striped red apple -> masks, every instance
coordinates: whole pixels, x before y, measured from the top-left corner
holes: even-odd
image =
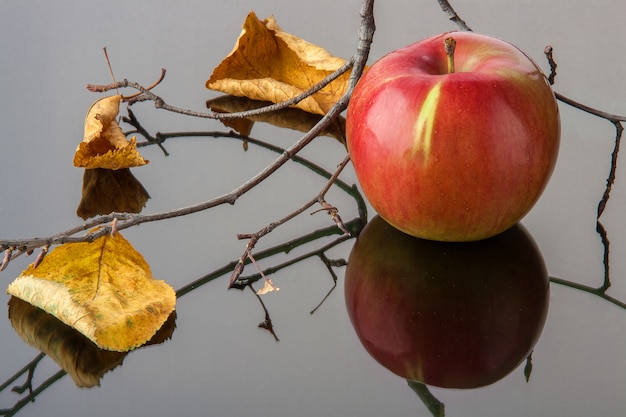
[[[560,136],[559,112],[553,91],[539,67],[517,47],[498,39],[470,32],[451,32],[429,38],[389,53],[371,66],[358,83],[348,107],[346,129],[349,152],[360,184],[366,197],[378,214],[399,230],[421,238],[444,241],[475,241],[493,236],[515,225],[533,206],[546,186],[556,162]]]

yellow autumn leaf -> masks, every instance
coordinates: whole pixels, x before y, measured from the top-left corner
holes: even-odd
[[[232,52],[214,70],[210,78],[206,83],[207,88],[232,95],[276,103],[292,98],[306,91],[342,66],[347,61],[332,55],[324,49],[283,31],[272,16],[262,21],[258,19],[254,12],[250,12],[246,19],[241,33]],[[346,73],[312,96],[299,103],[295,106],[307,112],[325,115],[343,95],[347,88],[350,73]]]
[[[176,296],[174,291],[166,282],[153,279],[148,265],[141,254],[118,232],[114,236],[106,235],[90,243],[73,243],[61,245],[50,252],[35,269],[32,264],[6,289],[8,293],[44,310],[83,334],[101,348],[116,351],[128,351],[144,344],[155,334],[175,308]]]
[[[74,157],[74,166],[86,168],[98,168],[115,169],[127,168],[144,165],[148,163],[138,152],[135,137],[127,139],[116,120],[122,96],[117,95],[102,98],[93,103],[86,116],[83,141],[77,147]]]

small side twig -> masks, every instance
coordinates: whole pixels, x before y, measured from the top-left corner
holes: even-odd
[[[612,122],[626,122],[626,116],[613,114],[599,110],[589,106],[583,104],[565,96],[555,91],[555,96],[558,100],[575,108],[590,114],[598,117],[603,118]]]
[[[338,209],[327,202],[322,198],[317,201],[321,204],[322,208],[321,208],[310,213],[312,215],[317,213],[321,211],[326,211],[334,222],[335,222],[341,231],[347,236],[351,236],[351,233],[347,229],[338,213]]]
[[[268,234],[280,226],[307,210],[315,204],[319,202],[324,201],[324,197],[330,188],[334,183],[350,159],[348,154],[339,165],[337,169],[317,196],[312,199],[299,208],[280,219],[267,225],[255,233],[239,234],[237,239],[249,239],[244,252],[238,261],[236,267],[231,275],[229,282],[229,288],[233,287],[244,269],[245,261],[260,238]],[[342,220],[335,213],[335,222]],[[344,225],[342,231],[347,230]]]
[[[324,252],[319,254],[319,258],[326,267],[330,274],[333,281],[333,285],[319,303],[310,312],[311,315],[315,313],[328,298],[335,289],[337,285],[338,278],[333,268],[339,266],[346,266],[347,262],[343,259],[337,260],[332,260],[328,258]]]
[[[114,89],[117,90],[121,88],[126,86],[122,84],[128,83],[127,80],[120,82],[116,81],[111,68],[109,64],[109,70],[111,71],[111,75],[113,79],[112,83],[104,85],[88,84],[85,87],[88,91],[93,92],[106,92]],[[164,78],[166,73],[166,69],[162,68],[159,78],[151,85],[147,87],[138,88],[139,92],[135,94],[128,96],[124,96],[122,97],[124,101],[130,101],[144,92],[146,92],[151,90],[162,82]],[[140,85],[136,83],[132,83],[130,84]],[[106,47],[105,49],[105,55],[106,53]],[[108,62],[108,56],[107,59]]]
[[[442,10],[448,15],[449,19],[453,22],[458,26],[460,30],[465,31],[473,31],[467,24],[457,13],[451,5],[447,0],[437,0]]]
[[[251,282],[248,286],[253,292],[261,305],[265,315],[264,321],[258,324],[258,327],[266,330],[270,332],[274,338],[276,342],[280,341],[274,329],[273,323],[270,316],[269,312],[264,302],[258,293],[253,286]]]
[[[12,258],[13,251],[15,250],[15,246],[12,246],[5,249],[5,254],[3,258],[2,262],[0,265],[0,271],[1,271],[5,270]]]
[[[550,85],[553,85],[555,81],[557,64],[554,59],[553,56],[553,48],[551,45],[547,45],[544,50],[544,53],[548,61],[548,62],[550,69],[550,73],[547,79]]]
[[[598,289],[604,292],[611,286],[610,273],[610,241],[608,238],[608,233],[603,225],[599,219],[597,219],[596,224],[596,232],[599,234],[603,248],[603,258],[602,258],[604,269],[604,277],[602,286]]]
[[[163,144],[163,140],[160,140],[158,134],[154,137],[144,128],[138,120],[135,115],[129,107],[127,107],[128,117],[122,117],[122,121],[129,124],[135,128],[135,131],[125,132],[126,136],[127,135],[134,133],[140,134],[143,137],[150,143],[156,144],[162,151],[165,156],[169,156],[169,152],[165,148]]]
[[[33,268],[37,268],[40,265],[44,258],[47,253],[48,253],[49,247],[48,245],[45,245],[41,250],[33,264]]]
[[[616,131],[616,135],[614,144],[614,148],[611,155],[611,161],[609,173],[606,183],[605,189],[602,197],[598,205],[597,214],[597,218],[599,219],[603,213],[610,197],[610,193],[613,185],[615,181],[616,177],[617,164],[621,140],[623,133],[623,127],[621,123],[616,121],[613,121]]]

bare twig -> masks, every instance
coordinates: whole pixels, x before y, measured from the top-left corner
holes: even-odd
[[[603,283],[599,290],[604,292],[611,286],[610,273],[610,242],[608,238],[608,234],[604,226],[599,220],[602,215],[610,198],[610,194],[616,177],[617,164],[623,129],[622,122],[626,120],[626,117],[610,114],[590,107],[577,102],[558,93],[555,93],[555,97],[559,100],[573,107],[598,117],[603,118],[611,122],[615,127],[616,132],[614,144],[614,148],[611,155],[610,169],[603,194],[598,204],[596,219],[596,230],[600,237],[603,248],[603,254],[604,276]],[[551,71],[548,81],[553,85],[556,74],[557,64],[553,57],[553,47],[547,46],[544,52],[549,63]]]
[[[274,329],[273,323],[270,316],[269,312],[264,302],[260,296],[251,283],[247,286],[252,290],[260,304],[264,312],[265,318],[264,316],[264,321],[258,324],[258,327],[266,330],[270,332],[274,338],[276,342],[280,341]]]
[[[555,61],[553,57],[553,47],[549,45],[544,49],[544,53],[548,61],[550,68],[550,73],[547,79],[550,85],[553,85],[555,80],[556,74],[557,63]]]
[[[106,46],[105,48],[104,46],[103,51],[106,61],[111,77],[114,83],[115,82],[116,82],[115,76],[111,65],[109,57],[107,51]]]
[[[453,22],[458,26],[460,30],[465,31],[472,31],[472,30],[461,17],[460,17],[447,0],[437,0],[442,10],[448,15],[449,19]]]
[[[113,81],[112,83],[105,85],[86,84],[86,89],[92,92],[104,92],[109,91],[114,89],[117,90],[121,88],[120,83],[116,81],[113,75],[112,70],[109,64],[109,67]],[[134,98],[140,94],[144,91],[149,91],[161,83],[164,78],[166,73],[166,69],[162,68],[161,73],[159,77],[153,84],[148,87],[142,87],[139,92],[130,96],[123,96],[123,99],[127,101]],[[105,49],[105,55],[106,53],[106,47]],[[107,59],[108,62],[108,56]]]
[[[330,274],[333,281],[333,285],[332,286],[327,293],[319,303],[310,312],[311,315],[315,313],[328,298],[335,289],[337,285],[337,280],[338,278],[333,268],[337,266],[346,266],[347,262],[343,259],[339,260],[332,260],[328,258],[324,252],[323,252],[318,256],[322,262],[326,267]]]
[[[49,249],[49,248],[46,244],[41,250],[33,264],[33,268],[37,268],[39,265],[43,260]]]
[[[91,91],[103,92],[113,89],[130,87],[138,90],[140,94],[124,98],[130,104],[143,101],[153,101],[156,107],[164,110],[193,117],[225,120],[249,117],[280,110],[294,105],[308,97],[316,93],[353,67],[354,59],[350,59],[341,67],[308,90],[288,100],[278,103],[242,112],[224,113],[212,112],[214,111],[202,112],[180,108],[166,103],[161,97],[153,93],[138,83],[129,81],[125,79],[119,82],[106,85],[96,85],[88,84],[87,88]]]
[[[592,287],[556,277],[549,277],[550,282],[594,295],[622,309],[626,310],[626,302],[620,300],[607,294],[604,286],[597,288]]]
[[[357,50],[352,59],[354,60],[354,67],[350,77],[348,90],[344,98],[348,101],[365,68],[376,28],[375,24],[373,6],[374,8],[374,0],[364,0],[360,13],[361,18],[361,22],[358,34],[358,41]]]
[[[153,138],[145,129],[139,122],[129,106],[127,107],[128,117],[122,117],[122,120],[127,123],[134,127],[135,127],[136,131],[125,132],[126,136],[130,134],[135,133],[142,135],[149,143],[153,143],[157,145],[162,151],[165,156],[169,156],[169,152],[165,148],[164,146],[157,133],[157,136]]]
[[[249,239],[244,252],[239,259],[238,263],[231,276],[229,282],[229,287],[232,287],[237,281],[244,269],[243,267],[246,260],[255,246],[259,239],[268,234],[278,227],[286,223],[300,214],[307,210],[315,204],[324,201],[324,197],[350,159],[347,154],[344,159],[340,164],[337,169],[317,196],[310,200],[302,206],[280,219],[267,225],[255,233],[249,234],[240,234],[236,237],[240,239]],[[345,226],[343,226],[342,231],[346,232]]]
[[[13,251],[15,250],[15,246],[11,246],[6,249],[5,250],[5,254],[3,258],[2,262],[0,265],[0,271],[3,271],[8,265],[12,258]]]
[[[349,236],[351,235],[349,231],[345,226],[341,218],[338,213],[340,211],[334,206],[325,201],[323,197],[317,201],[321,204],[322,208],[315,211],[309,214],[313,215],[321,211],[326,211],[334,222],[337,224],[338,228],[344,232],[344,234]]]
[[[626,116],[613,114],[602,111],[583,104],[567,97],[555,91],[555,97],[560,101],[573,107],[588,113],[608,120],[614,122],[626,122]]]
[[[608,238],[608,234],[605,228],[598,218],[596,224],[596,232],[599,234],[603,248],[603,255],[604,277],[602,286],[598,288],[604,292],[611,286],[610,273],[610,242]]]
[[[429,390],[427,386],[417,381],[407,380],[409,386],[418,396],[422,401],[426,407],[431,413],[435,417],[445,417],[445,404],[436,398]]]
[[[601,199],[598,205],[597,214],[597,218],[599,219],[603,212],[610,197],[610,193],[615,180],[616,176],[617,163],[620,145],[623,132],[623,127],[621,123],[617,121],[612,121],[615,127],[616,131],[616,135],[614,144],[614,148],[612,152],[611,159],[610,169],[608,177],[606,181],[606,185],[605,190]]]

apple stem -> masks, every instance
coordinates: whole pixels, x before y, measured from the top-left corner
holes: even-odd
[[[444,44],[445,50],[447,57],[447,65],[448,73],[451,74],[455,72],[454,53],[456,45],[456,41],[453,37],[449,37],[444,40]]]

